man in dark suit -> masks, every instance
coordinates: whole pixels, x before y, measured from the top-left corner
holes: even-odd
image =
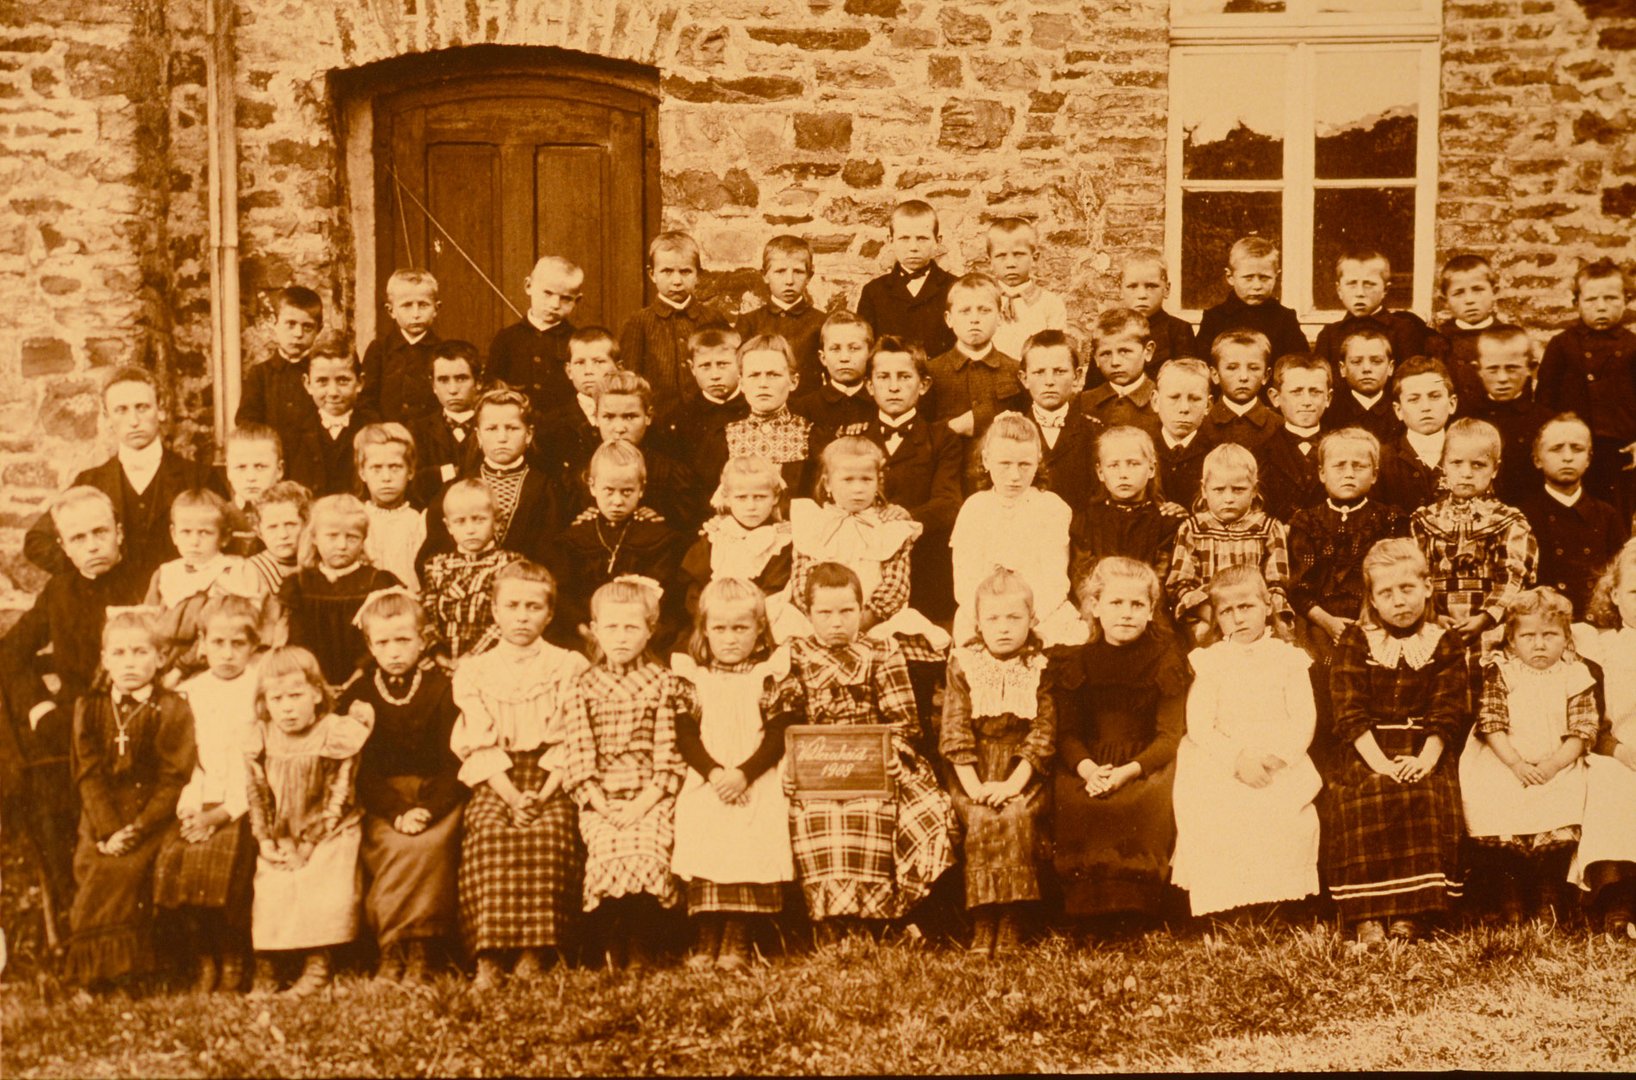
[[[169,506],[180,492],[209,486],[226,496],[225,486],[212,482],[209,471],[165,446],[160,433],[169,416],[156,377],[145,368],[129,366],[116,369],[105,383],[102,397],[105,414],[117,445],[116,454],[103,463],[78,473],[72,486],[90,486],[108,495],[125,538],[125,562],[144,582],[161,563],[179,557],[169,531]],[[72,568],[61,548],[51,514],[43,514],[29,529],[24,542],[25,555],[40,568],[55,574]]]

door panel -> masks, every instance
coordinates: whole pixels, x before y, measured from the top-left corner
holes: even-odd
[[[492,208],[502,197],[500,156],[495,146],[479,144],[439,143],[426,147],[427,206],[448,235],[433,228],[426,242],[426,264],[440,284],[440,303],[436,329],[442,337],[478,340],[510,312],[456,248],[456,244],[496,285],[501,282],[500,235],[494,227]]]
[[[606,276],[611,267],[604,235],[608,216],[608,153],[599,147],[536,146],[535,155],[533,212],[537,235],[533,248],[536,256],[551,253],[579,253],[570,256],[586,270],[586,278],[574,321],[582,325],[604,323],[602,313],[606,311]]]

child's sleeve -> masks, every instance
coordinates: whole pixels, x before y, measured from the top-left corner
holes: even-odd
[[[1465,736],[1471,720],[1469,701],[1469,672],[1465,647],[1451,634],[1443,634],[1424,670],[1433,681],[1429,697],[1426,721],[1432,732],[1443,739],[1445,752],[1455,750],[1455,742]]]
[[[885,652],[874,666],[873,676],[876,686],[876,699],[882,722],[889,724],[892,728],[893,741],[901,757],[913,760],[917,757],[912,748],[918,733],[917,713],[912,685],[904,656],[893,646],[887,646]]]
[[[187,701],[167,694],[158,704],[159,726],[155,734],[154,747],[158,760],[157,776],[148,798],[134,820],[139,833],[145,836],[162,827],[174,817],[181,792],[191,777],[197,762],[193,715]]]
[[[590,805],[592,792],[600,788],[597,766],[595,737],[584,696],[577,683],[567,692],[564,704],[563,786],[582,809]],[[657,732],[655,736],[657,765]],[[670,737],[674,743],[674,728]]]
[[[324,764],[328,777],[326,784],[323,817],[338,821],[350,811],[354,800],[355,780],[359,758],[353,757],[327,760]],[[321,819],[309,825],[302,839],[316,841],[321,840],[328,833],[328,828]]]
[[[1602,726],[1603,711],[1600,698],[1600,683],[1594,683],[1570,697],[1567,703],[1567,724],[1566,737],[1579,738],[1587,749],[1595,745]]]
[[[1193,523],[1190,518],[1179,526],[1172,551],[1169,573],[1165,581],[1165,592],[1174,608],[1174,614],[1180,616],[1183,612],[1180,602],[1182,596],[1201,587],[1200,572],[1195,555]]]
[[[992,572],[992,561],[984,558],[987,553],[977,550],[984,545],[985,538],[981,535],[980,508],[968,499],[959,512],[950,539],[954,593],[957,606],[964,606],[972,602],[977,587],[988,572]]]
[[[511,768],[512,758],[502,747],[498,724],[475,683],[480,674],[469,661],[456,667],[452,692],[454,704],[460,714],[451,728],[450,746],[453,753],[462,763],[457,773],[458,780],[473,789]]]
[[[915,539],[911,536],[895,554],[881,564],[880,580],[865,602],[865,607],[875,618],[877,622],[886,620],[901,611],[908,603],[911,581],[911,553]]]
[[[1316,731],[1317,712],[1310,674],[1311,660],[1298,646],[1290,645],[1287,664],[1283,673],[1283,710],[1286,723],[1267,748],[1267,752],[1277,757],[1287,765],[1292,765],[1307,755]]]
[[[1041,672],[1041,682],[1036,694],[1037,700],[1036,713],[1017,756],[1029,763],[1035,776],[1042,778],[1047,777],[1055,755],[1057,722],[1054,697],[1049,689],[1049,672]]]
[[[84,817],[91,823],[93,835],[100,841],[105,840],[123,827],[125,823],[119,815],[107,786],[107,764],[104,758],[104,739],[98,711],[90,707],[91,699],[83,698],[76,703],[73,724],[72,760],[73,774],[80,797]]]
[[[1570,361],[1569,338],[1568,332],[1564,330],[1551,339],[1544,348],[1536,378],[1536,399],[1554,413],[1574,407],[1567,389]]]
[[[144,606],[156,608],[162,607],[162,594],[160,584],[162,572],[162,568],[156,568],[150,576],[149,582],[142,602]]]
[[[674,719],[674,729],[676,748],[685,764],[707,780],[713,770],[723,766],[706,749],[702,740],[702,719],[701,710],[677,712]]]
[[[1320,606],[1318,575],[1318,546],[1312,532],[1312,521],[1305,511],[1295,513],[1287,531],[1288,553],[1290,572],[1288,592],[1290,604],[1295,613],[1304,619],[1313,608]],[[1346,613],[1329,612],[1333,615],[1340,614],[1345,617]]]
[[[1219,764],[1231,764],[1239,748],[1237,742],[1220,729],[1217,723],[1219,711],[1219,700],[1224,688],[1219,658],[1213,655],[1213,647],[1195,651],[1191,657],[1194,669],[1194,678],[1186,700],[1186,731],[1188,740]]]
[[[267,420],[266,416],[265,361],[253,364],[245,373],[242,382],[240,400],[235,416],[235,427],[242,427],[248,423],[266,424]]]
[[[466,789],[457,776],[462,763],[451,748],[452,732],[461,714],[453,699],[452,684],[446,684],[436,707],[436,723],[431,744],[438,749],[437,769],[423,780],[419,794],[419,806],[427,810],[434,820],[438,820],[465,800]]]
[[[1337,738],[1348,747],[1373,729],[1373,719],[1369,710],[1371,688],[1368,672],[1368,646],[1363,631],[1354,625],[1345,632],[1338,643],[1330,671],[1330,685],[1334,728]]]
[[[974,767],[978,764],[975,736],[972,728],[969,686],[960,666],[957,652],[950,652],[947,664],[947,677],[943,700],[942,720],[940,727],[938,749],[942,757],[952,765]]]
[[[1501,555],[1494,567],[1493,586],[1484,600],[1483,608],[1496,626],[1503,625],[1508,607],[1524,589],[1530,588],[1534,583],[1539,556],[1537,543],[1525,518],[1518,514],[1516,520],[1506,527]]]
[[[1291,574],[1287,527],[1269,514],[1262,569],[1264,578],[1276,601],[1287,603],[1286,597]]]
[[[1189,682],[1180,657],[1173,653],[1160,663],[1156,676],[1159,694],[1155,718],[1155,733],[1148,745],[1133,759],[1145,777],[1151,777],[1173,762],[1186,726]]]
[[[263,728],[259,722],[253,726],[245,751],[245,768],[247,780],[248,815],[250,820],[252,835],[259,842],[275,839],[276,805],[265,770],[265,745]]]
[[[804,614],[807,610],[806,593],[806,583],[815,564],[811,557],[795,550],[793,544],[789,549],[790,566],[788,595],[791,604]]]
[[[932,473],[926,501],[916,506],[907,507],[912,517],[929,530],[943,531],[952,527],[959,512],[962,500],[962,477],[965,459],[965,453],[961,438],[934,424],[928,426],[932,459]]]
[[[1510,732],[1508,690],[1503,674],[1496,663],[1488,663],[1483,666],[1483,679],[1477,721],[1478,734],[1484,738],[1496,732]]]
[[[640,373],[646,370],[647,362],[646,340],[643,331],[642,314],[640,310],[628,316],[621,330],[619,340],[619,354],[620,366],[628,370]]]
[[[655,715],[654,749],[654,780],[666,795],[674,797],[680,789],[687,767],[678,750],[677,733],[677,718],[688,716],[697,720],[700,714],[700,706],[693,684],[673,674],[666,674],[665,699]]]
[[[805,706],[803,688],[798,678],[788,671],[775,678],[770,687],[765,690],[761,698],[763,725],[762,738],[755,751],[738,766],[748,782],[752,782],[777,765],[785,751],[785,737],[788,726],[804,722]]]

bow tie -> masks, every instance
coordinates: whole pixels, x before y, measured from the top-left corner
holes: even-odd
[[[906,281],[912,281],[924,277],[929,274],[931,268],[933,263],[929,261],[917,271],[911,272],[903,268],[900,262],[896,267],[896,272]]]
[[[344,431],[348,424],[348,420],[344,419],[338,419],[333,421],[326,417],[320,419],[325,431],[332,439]]]
[[[1046,429],[1062,429],[1065,425],[1066,411],[1055,415],[1047,414],[1035,409],[1034,418],[1040,427]]]

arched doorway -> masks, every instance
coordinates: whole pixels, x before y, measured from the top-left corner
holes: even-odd
[[[479,46],[387,61],[359,74],[358,85],[372,91],[373,122],[375,282],[358,282],[358,303],[384,304],[386,282],[393,269],[412,266],[431,270],[440,283],[439,334],[471,340],[485,351],[493,334],[528,309],[522,282],[540,254],[563,254],[586,269],[585,291],[572,321],[613,327],[644,303],[646,242],[659,228],[657,72],[553,49]]]

